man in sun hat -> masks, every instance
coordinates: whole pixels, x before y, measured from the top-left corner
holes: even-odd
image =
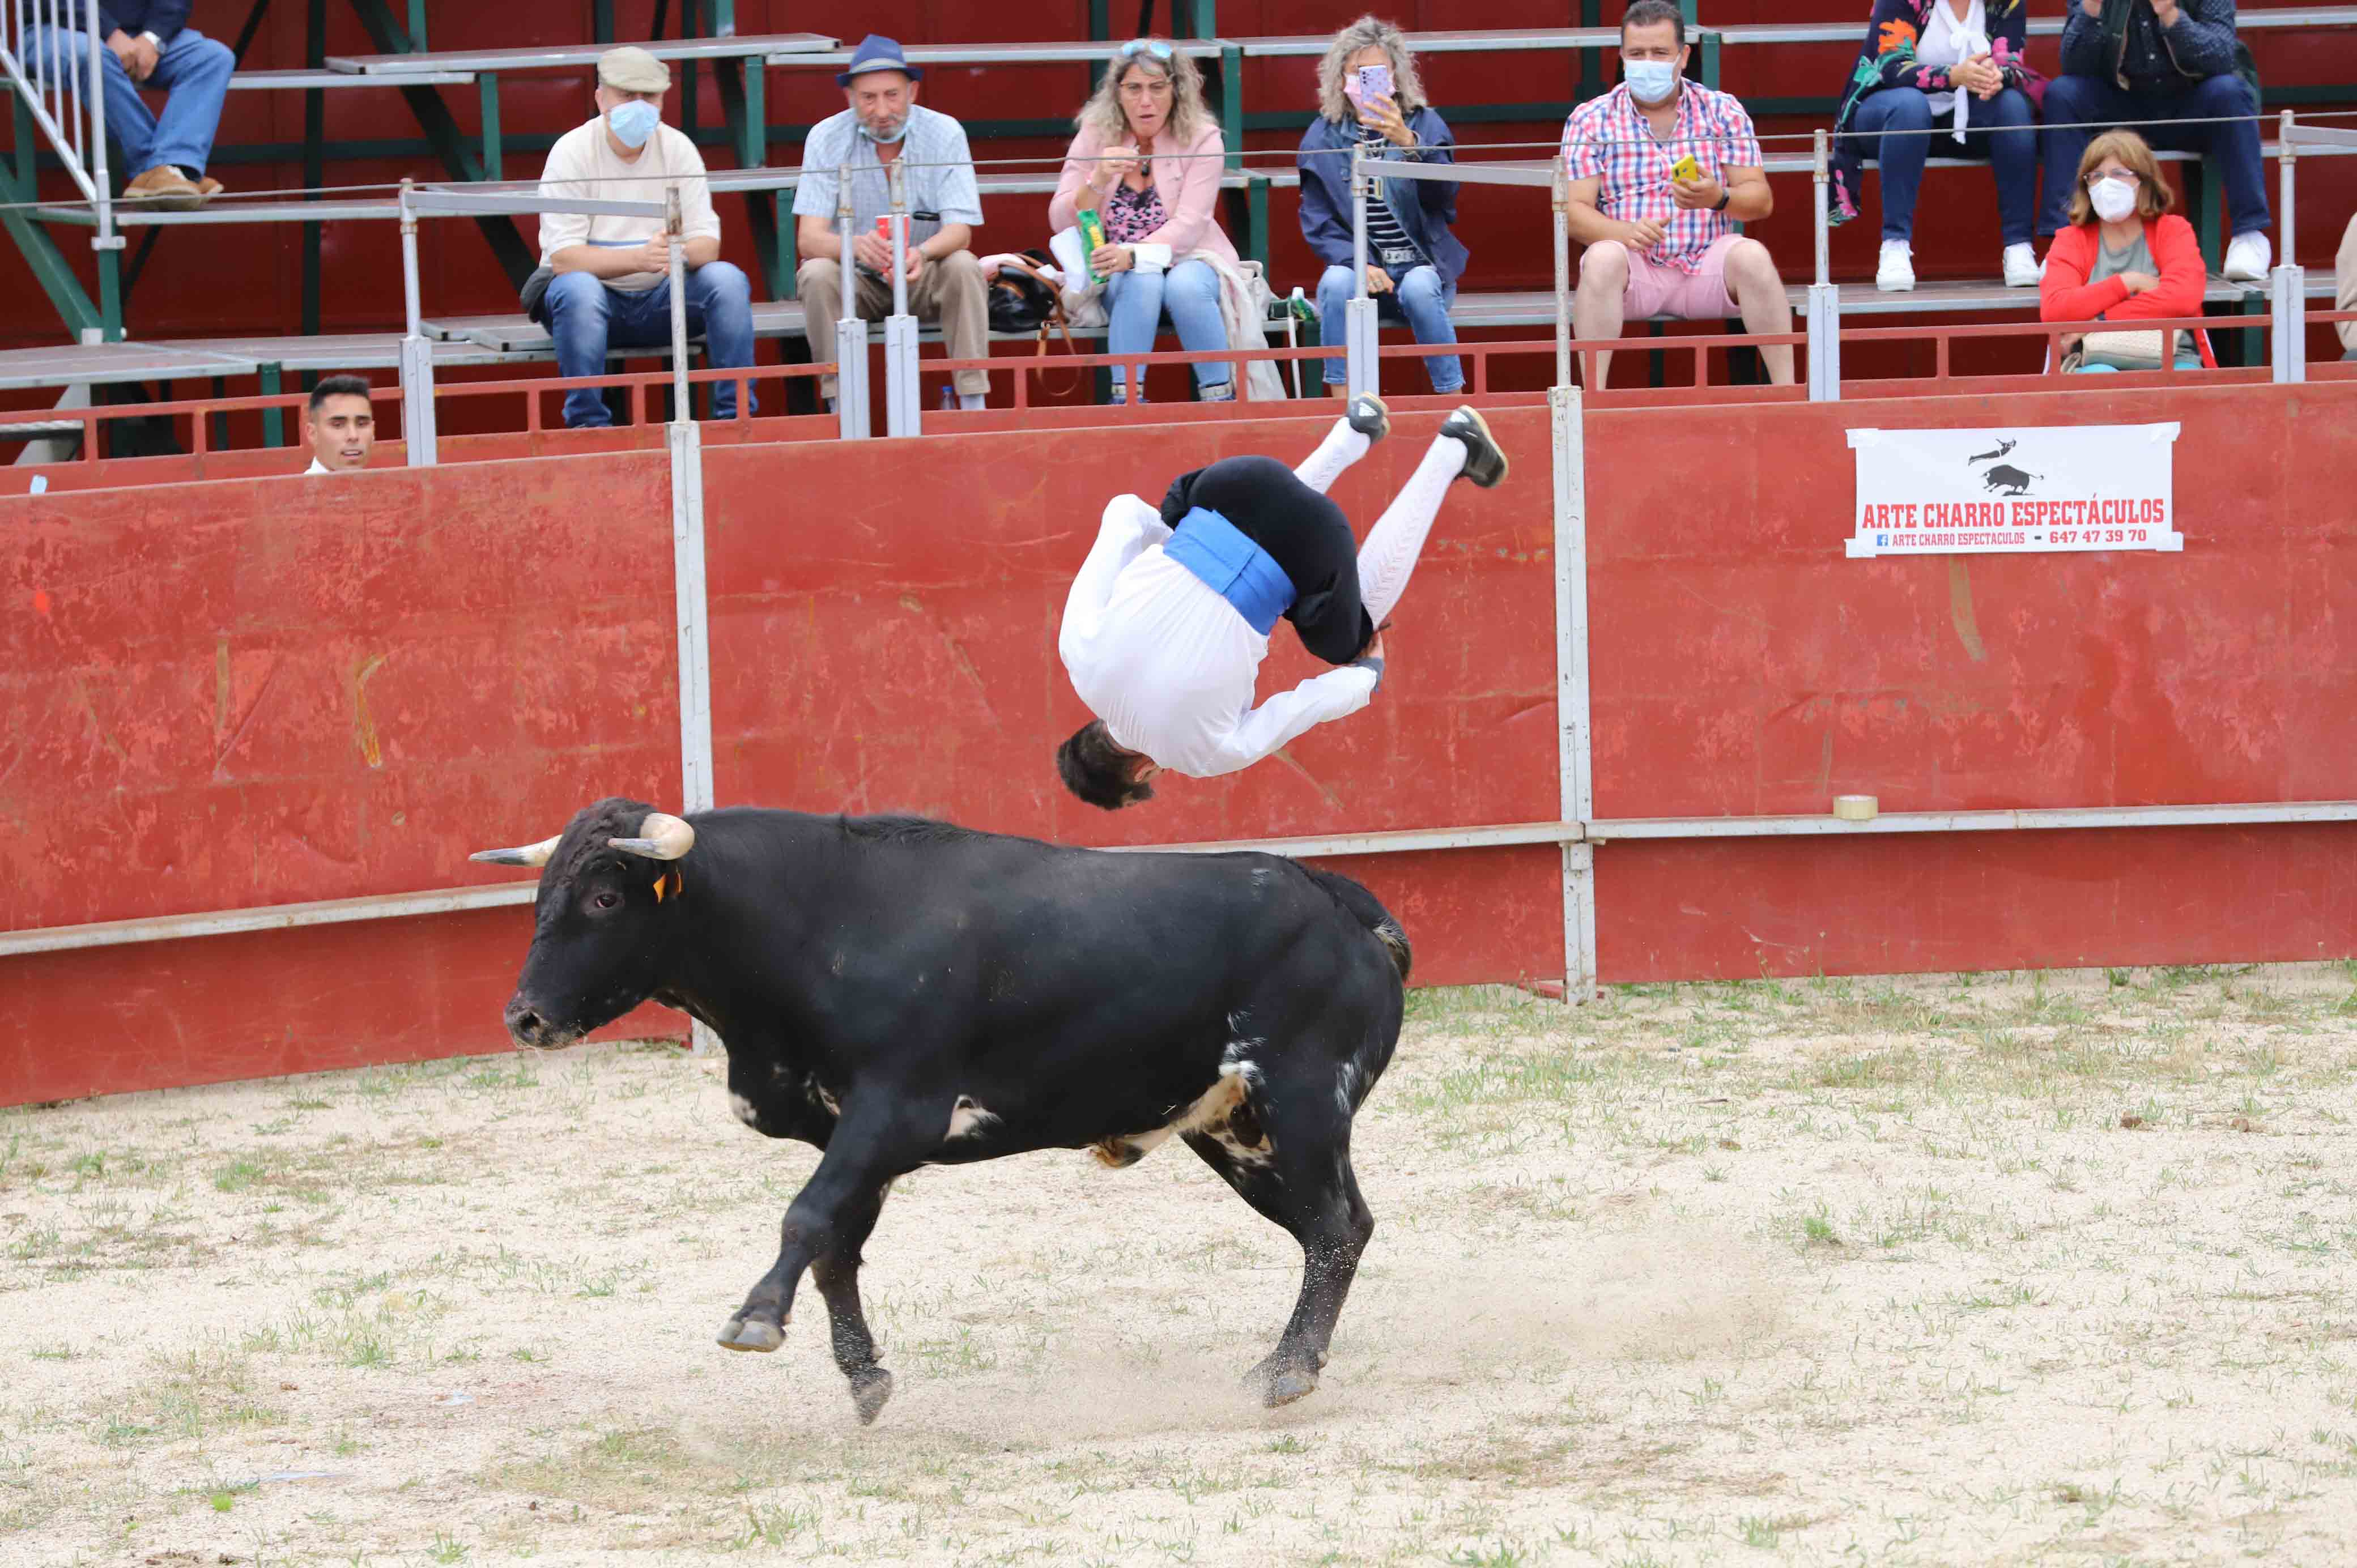
[[[835,323],[844,315],[843,237],[835,229],[839,168],[850,168],[856,313],[863,320],[881,320],[891,311],[890,244],[876,220],[891,213],[889,177],[894,161],[905,158],[904,187],[908,214],[906,274],[909,312],[920,319],[939,319],[950,357],[978,360],[987,356],[987,290],[971,240],[983,217],[968,140],[959,121],[917,104],[922,70],[909,64],[899,43],[869,34],[838,78],[848,107],[811,129],[795,199],[798,295],[805,306],[806,333],[813,363],[835,360]],[[985,371],[954,372],[961,407],[980,409],[989,384]],[[821,389],[832,405],[836,385],[830,376]]]
[[[700,154],[685,134],[662,122],[662,102],[672,82],[668,66],[643,48],[625,46],[608,50],[598,59],[596,118],[563,135],[550,152],[538,190],[543,197],[662,203],[671,183],[678,186],[683,220],[688,331],[705,336],[708,365],[735,368],[754,363],[748,280],[739,266],[718,259],[721,232]],[[668,242],[661,217],[549,212],[540,219],[542,263],[554,270],[539,309],[551,331],[562,377],[602,375],[610,346],[660,347],[671,342]],[[565,419],[569,427],[605,426],[611,419],[600,392],[576,388],[565,396]],[[716,420],[735,417],[737,383],[715,382],[711,408]]]

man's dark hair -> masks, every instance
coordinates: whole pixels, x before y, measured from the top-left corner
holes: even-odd
[[[1117,746],[1101,718],[1083,726],[1060,746],[1057,754],[1058,771],[1067,788],[1081,800],[1112,811],[1149,799],[1155,794],[1151,785],[1132,777],[1138,755]]]
[[[310,392],[306,413],[315,415],[327,399],[338,396],[357,396],[365,400],[371,397],[371,387],[364,378],[351,374],[338,374],[322,379]]]
[[[1676,43],[1683,48],[1686,42],[1684,16],[1672,0],[1631,0],[1624,15],[1620,27],[1622,41],[1631,27],[1654,26],[1666,21],[1674,26]]]

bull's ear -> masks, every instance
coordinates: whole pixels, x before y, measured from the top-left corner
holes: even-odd
[[[542,867],[551,857],[561,838],[561,834],[531,845],[476,852],[468,857],[471,861],[492,864],[533,867]]]
[[[609,846],[623,852],[656,860],[673,861],[683,858],[693,847],[695,836],[694,828],[683,819],[662,812],[650,812],[643,821],[639,837],[609,839]]]

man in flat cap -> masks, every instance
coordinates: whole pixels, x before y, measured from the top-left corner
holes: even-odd
[[[642,48],[625,46],[604,52],[597,64],[597,117],[563,135],[549,153],[539,188],[543,197],[662,203],[670,184],[680,189],[686,278],[688,331],[705,336],[709,366],[735,368],[754,363],[748,280],[739,266],[718,259],[721,231],[699,152],[685,134],[662,122],[662,102],[671,84],[669,67]],[[671,342],[668,243],[660,217],[543,213],[539,231],[543,265],[554,269],[540,307],[554,338],[559,371],[565,378],[603,374],[608,347],[657,347]],[[607,426],[611,416],[597,389],[576,389],[565,395],[565,418],[569,427]],[[737,382],[714,383],[713,415],[725,421],[737,413]]]
[[[847,109],[813,126],[807,139],[794,208],[800,263],[796,279],[813,363],[835,360],[835,323],[844,315],[843,237],[835,229],[839,169],[847,165],[851,180],[856,313],[863,320],[881,320],[891,309],[890,246],[876,221],[892,212],[888,177],[894,161],[906,158],[904,188],[909,218],[906,267],[910,314],[940,321],[950,358],[979,360],[988,355],[986,287],[970,241],[983,216],[966,134],[958,121],[916,103],[921,70],[909,65],[899,42],[872,34],[862,41],[837,81],[845,91]],[[989,385],[987,372],[973,369],[953,373],[961,407],[981,409]],[[826,377],[821,391],[832,405],[835,381]]]

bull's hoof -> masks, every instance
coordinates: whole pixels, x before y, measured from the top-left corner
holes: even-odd
[[[893,1380],[890,1372],[880,1367],[871,1367],[850,1375],[850,1390],[858,1421],[863,1425],[872,1424],[888,1400],[893,1391]]]
[[[716,1341],[722,1347],[739,1351],[768,1353],[782,1347],[784,1337],[782,1326],[737,1316],[729,1320]]]
[[[1244,1377],[1245,1387],[1259,1396],[1265,1407],[1275,1408],[1291,1403],[1313,1392],[1318,1386],[1318,1372],[1316,1367],[1305,1367],[1273,1355],[1251,1369]]]

